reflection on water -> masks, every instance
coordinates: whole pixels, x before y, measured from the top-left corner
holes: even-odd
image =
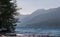
[[[44,34],[47,35],[45,34],[52,35],[60,35],[60,28],[45,28],[33,27],[16,27],[16,30],[14,30],[18,33],[23,34]]]

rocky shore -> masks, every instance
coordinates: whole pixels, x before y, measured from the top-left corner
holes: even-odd
[[[0,36],[1,37],[60,37],[60,36],[54,36],[56,35],[50,36],[51,35],[46,35],[34,34],[21,34],[9,33],[11,34],[1,35]]]

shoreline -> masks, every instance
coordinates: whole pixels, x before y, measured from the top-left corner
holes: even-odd
[[[10,33],[12,34],[4,35],[0,35],[0,37],[60,37],[60,36],[59,36],[51,35],[53,36],[48,35],[44,34],[46,35],[42,34],[20,34]]]

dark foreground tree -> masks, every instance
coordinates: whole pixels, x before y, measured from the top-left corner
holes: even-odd
[[[15,2],[12,2],[12,0],[0,0],[0,32],[14,32],[15,26],[16,21],[18,21],[13,17],[17,14],[16,11],[16,6]],[[14,1],[15,0],[13,0],[13,1]]]

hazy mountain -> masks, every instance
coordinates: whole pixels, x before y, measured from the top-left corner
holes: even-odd
[[[21,21],[24,21],[24,17],[25,18],[30,15],[25,15],[21,14],[15,17],[17,18]]]
[[[31,27],[45,27],[43,26],[50,27],[56,27],[60,26],[60,7],[56,8],[54,8],[46,10],[42,9],[39,9],[34,12],[30,15],[25,18],[26,20],[22,23],[21,24],[22,26]]]
[[[21,15],[14,17],[18,19],[17,26],[21,25],[19,24],[22,23],[25,19],[23,18],[25,18],[30,15],[25,15],[19,14]]]
[[[43,9],[39,9],[35,11],[31,14],[27,16],[22,20],[24,20],[23,23],[20,24],[22,24],[27,22],[31,19],[40,14],[42,14],[46,11]]]

